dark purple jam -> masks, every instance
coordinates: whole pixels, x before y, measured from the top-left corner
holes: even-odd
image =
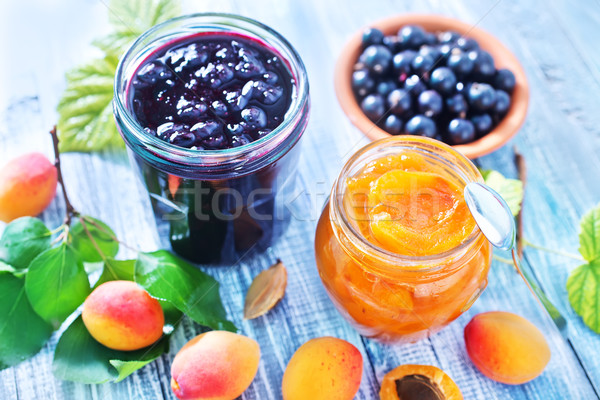
[[[220,150],[241,146],[259,139],[280,125],[291,103],[294,80],[280,55],[263,43],[237,34],[208,32],[177,39],[159,48],[140,65],[133,78],[129,90],[130,105],[137,119],[147,133],[174,145],[194,149]]]

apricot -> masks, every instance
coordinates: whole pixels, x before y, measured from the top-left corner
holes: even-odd
[[[382,381],[380,392],[380,400],[462,400],[463,398],[459,388],[449,376],[443,371],[435,366],[423,365],[414,365],[408,364],[399,366],[386,374]]]
[[[0,169],[0,221],[9,222],[17,218],[25,216],[35,216],[41,213],[51,202],[55,196],[57,184],[57,171],[55,167],[46,156],[40,153],[28,153],[15,158],[10,161]]]
[[[353,399],[359,388],[362,376],[363,361],[361,353],[355,346],[344,340],[332,337],[323,337],[310,340],[301,346],[292,357],[287,366],[283,376],[282,387],[283,400],[349,400]]]
[[[251,384],[257,372],[260,358],[260,347],[255,340],[241,335],[225,331],[210,331],[197,336],[182,347],[174,359],[171,368],[171,387],[175,395],[182,400],[232,400],[240,396]]]
[[[467,325],[464,330],[464,336],[467,352],[474,365],[485,375],[493,380],[507,384],[522,384],[535,378],[541,374],[551,358],[550,349],[543,335],[536,326],[521,316],[507,312],[486,312],[475,316]]]
[[[88,297],[84,302],[82,314],[83,321],[87,329],[93,338],[103,345],[112,349],[126,351],[135,350],[149,346],[161,338],[163,332],[164,318],[163,311],[158,300],[154,299],[142,288],[134,282],[128,281],[109,281],[98,286]]]

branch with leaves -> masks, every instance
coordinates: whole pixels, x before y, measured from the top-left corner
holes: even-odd
[[[59,339],[54,358],[54,375],[61,379],[89,383],[101,383],[121,380],[167,351],[169,337],[185,314],[198,323],[209,328],[236,331],[235,326],[228,320],[219,295],[219,284],[210,276],[165,250],[138,254],[137,259],[121,260],[116,259],[121,243],[108,225],[97,219],[80,214],[70,202],[61,169],[57,130],[52,129],[58,177],[66,207],[65,223],[51,231],[40,219],[29,217],[20,218],[8,224],[0,238],[0,322],[0,369],[12,366],[36,354],[51,336],[80,306],[94,288],[105,282],[113,280],[133,280],[161,302],[166,322],[163,338],[150,347],[133,352],[125,352],[108,349],[94,340],[83,324],[80,316],[73,321]],[[88,273],[86,266],[101,263],[102,272],[95,281]],[[22,334],[26,327],[27,335]]]
[[[66,74],[67,86],[59,102],[57,109],[59,115],[58,126],[61,142],[60,151],[96,151],[108,148],[123,148],[123,142],[117,131],[112,110],[113,88],[115,75],[120,57],[136,38],[153,26],[180,14],[180,2],[176,0],[112,0],[108,5],[109,19],[113,32],[104,37],[94,40],[92,44],[104,53],[102,57],[77,67]]]

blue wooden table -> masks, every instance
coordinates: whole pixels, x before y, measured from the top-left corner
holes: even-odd
[[[382,376],[397,365],[411,363],[436,365],[446,371],[460,387],[466,399],[597,399],[600,392],[600,336],[585,327],[569,306],[565,286],[568,273],[578,265],[576,261],[528,248],[524,260],[532,266],[542,288],[570,322],[570,338],[567,343],[547,318],[512,267],[495,262],[490,272],[489,287],[471,309],[437,335],[412,345],[386,346],[359,336],[338,314],[324,291],[315,267],[313,244],[316,221],[332,183],[346,158],[367,141],[349,122],[337,104],[332,85],[333,66],[344,42],[353,32],[373,20],[397,13],[412,12],[440,13],[461,19],[493,33],[515,53],[525,68],[531,87],[530,113],[520,133],[509,145],[476,162],[515,177],[512,145],[517,145],[528,161],[529,181],[524,208],[526,236],[540,245],[572,252],[577,251],[579,218],[600,200],[600,53],[597,47],[600,37],[600,5],[599,1],[531,0],[516,2],[507,0],[397,1],[327,0],[250,0],[190,1],[184,4],[185,12],[214,11],[232,12],[255,18],[277,29],[293,43],[305,61],[311,85],[312,117],[304,138],[296,200],[291,206],[295,216],[285,236],[266,254],[245,258],[237,265],[206,270],[220,281],[227,314],[245,334],[259,341],[262,352],[259,373],[242,399],[279,399],[281,378],[287,362],[298,347],[311,338],[328,335],[344,338],[358,347],[364,358],[364,371],[358,399],[377,399]],[[48,130],[56,121],[55,107],[64,86],[64,71],[95,55],[89,41],[108,31],[106,0],[0,2],[0,55],[0,163],[20,153],[36,150],[52,155]],[[147,196],[135,178],[124,151],[107,151],[93,154],[67,154],[63,157],[64,173],[72,202],[83,212],[106,221],[122,239],[148,251],[166,245],[158,233]],[[491,310],[508,310],[525,316],[542,330],[551,347],[552,358],[543,375],[522,386],[508,386],[491,381],[476,370],[465,352],[462,329],[474,314]],[[187,319],[175,334],[171,352],[120,383],[93,386],[55,380],[50,370],[57,334],[36,357],[0,373],[0,399],[114,399],[175,399],[169,388],[169,368],[176,351],[199,330]],[[242,320],[243,298],[252,278],[277,258],[281,258],[288,268],[289,282],[285,299],[270,313],[253,321]],[[42,217],[51,226],[58,226],[64,214],[64,203],[59,195]]]

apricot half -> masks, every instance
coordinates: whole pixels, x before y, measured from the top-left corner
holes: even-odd
[[[323,337],[310,340],[301,346],[290,359],[284,374],[282,384],[283,400],[349,400],[353,399],[359,388],[362,376],[362,370],[363,362],[361,353],[356,347],[344,340],[331,337]]]
[[[464,336],[467,352],[474,365],[486,376],[496,381],[508,384],[521,384],[529,381],[540,375],[549,361],[551,356],[549,347],[543,335],[536,326],[521,316],[507,312],[486,312],[475,316],[467,325],[464,330]]]
[[[9,222],[17,218],[25,216],[35,216],[41,213],[51,202],[55,196],[57,184],[57,170],[47,157],[40,153],[28,153],[13,159],[0,169],[0,221]]]
[[[195,337],[182,347],[174,359],[171,368],[171,387],[175,395],[182,400],[232,400],[240,396],[251,384],[257,372],[260,358],[260,347],[255,340],[241,335],[225,331],[210,331]]]
[[[136,350],[150,345],[160,339],[163,333],[164,317],[160,303],[149,295],[144,289],[134,282],[128,281],[110,281],[99,285],[88,297],[83,304],[82,318],[85,325],[92,337],[103,345],[112,349],[126,351]]]
[[[463,398],[459,388],[449,376],[443,371],[435,366],[406,364],[398,367],[387,373],[384,377],[381,385],[380,394],[380,400],[462,400]]]

